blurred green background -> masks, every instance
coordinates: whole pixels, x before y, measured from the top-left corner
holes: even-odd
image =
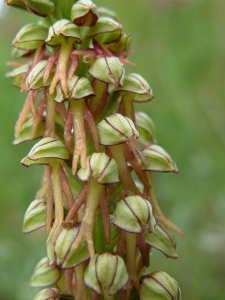
[[[136,67],[127,68],[127,72],[136,72],[142,74],[152,86],[155,96],[153,102],[139,105],[136,109],[148,112],[155,122],[157,138],[160,145],[165,148],[176,162],[180,172],[176,174],[153,174],[159,202],[166,216],[182,228],[186,235],[184,239],[176,235],[179,260],[171,260],[153,250],[152,259],[152,270],[164,270],[176,279],[181,287],[184,300],[225,300],[225,257],[224,253],[225,245],[225,193],[224,176],[225,164],[224,153],[225,137],[224,133],[225,123],[224,113],[225,109],[225,90],[224,86],[225,70],[225,41],[224,37],[225,21],[224,15],[225,1],[217,0],[144,0],[138,1],[104,0],[95,0],[96,5],[106,5],[117,12],[123,25],[124,32],[132,33],[134,54],[129,58],[136,63]],[[36,264],[46,254],[45,245],[46,236],[43,230],[29,235],[22,235],[22,220],[26,209],[39,187],[42,171],[41,167],[27,169],[20,165],[20,161],[29,151],[32,143],[12,146],[14,125],[25,98],[25,94],[11,87],[11,79],[5,79],[5,73],[11,69],[5,65],[10,59],[10,44],[18,29],[28,22],[35,22],[36,18],[27,13],[11,8],[1,14],[0,25],[0,93],[1,99],[0,120],[1,136],[0,159],[0,205],[1,209],[0,226],[0,300],[31,300],[38,291],[29,289],[29,279]]]

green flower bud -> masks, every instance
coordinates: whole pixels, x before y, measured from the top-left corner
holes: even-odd
[[[117,88],[116,91],[127,92],[134,94],[133,101],[138,102],[143,102],[151,100],[154,97],[151,88],[143,77],[138,74],[133,73],[126,76],[125,77],[122,86]]]
[[[118,58],[114,56],[110,57],[105,57],[97,58],[90,68],[89,67],[88,73],[93,77],[99,80],[108,84],[118,85],[122,85],[123,81],[124,73],[124,69],[122,64]]]
[[[47,44],[54,47],[55,46],[59,46],[61,43],[60,37],[65,37],[74,39],[76,43],[80,44],[82,42],[80,34],[80,30],[78,26],[74,25],[71,21],[64,19],[62,19],[58,21],[53,25],[49,28],[49,31],[47,39],[45,40]]]
[[[178,256],[175,250],[176,246],[176,245],[173,234],[169,227],[168,227],[164,224],[161,222],[157,221],[157,223],[153,232],[152,233],[146,232],[144,234],[144,239],[146,244],[160,251],[170,258],[177,258]]]
[[[106,118],[101,121],[98,125],[98,130],[100,142],[103,145],[116,145],[121,143],[128,142],[130,141],[132,137],[139,138],[139,133],[136,129],[134,124],[132,120],[117,113],[118,114],[113,114]]]
[[[142,112],[135,112],[135,121],[137,130],[140,132],[140,137],[138,140],[138,144],[139,142],[142,146],[146,146],[152,143],[156,143],[157,142],[155,136],[155,127],[153,122],[151,118],[146,114]]]
[[[28,89],[38,89],[50,85],[54,74],[52,72],[47,80],[44,84],[43,79],[44,75],[46,66],[48,62],[47,60],[42,60],[37,64],[36,64],[28,76],[26,80],[26,83],[28,87]]]
[[[172,299],[177,300],[181,300],[181,292],[176,280],[164,272],[160,271],[155,271],[148,275],[143,278],[142,281],[140,288],[140,300],[147,300],[151,299],[158,300],[170,300]]]
[[[44,226],[45,226],[46,212],[46,200],[44,199],[37,199],[33,201],[32,201],[27,210],[24,217],[23,226],[23,233],[28,233]]]
[[[112,10],[105,7],[99,7],[97,8],[98,16],[101,17],[108,17],[117,21],[118,21],[118,17],[116,13]]]
[[[39,16],[43,16],[43,17],[53,13],[55,9],[55,4],[50,0],[20,0],[20,2],[21,2],[26,6],[27,10]]]
[[[156,224],[155,218],[154,218],[150,202],[139,196],[135,195],[136,196],[129,196],[123,199],[118,202],[115,209],[114,214],[113,224],[126,231],[133,233],[142,233],[146,231],[146,230],[152,232]]]
[[[12,50],[11,54],[13,58],[17,59],[27,55],[27,53],[28,55],[30,51],[28,50],[24,50],[16,48],[12,48]]]
[[[81,77],[73,76],[72,79],[68,79],[67,82],[68,91],[68,95],[64,95],[60,85],[58,83],[56,90],[56,96],[55,101],[58,102],[62,102],[70,98],[78,100],[84,98],[94,95],[94,92],[92,87],[88,79],[84,77]]]
[[[57,300],[58,298],[57,294],[59,293],[59,290],[54,288],[48,288],[50,289],[45,289],[39,292],[34,299],[35,300]]]
[[[30,282],[30,286],[33,287],[45,287],[50,286],[56,283],[59,279],[61,274],[60,269],[56,266],[51,266],[49,265],[49,261],[47,257],[44,257],[37,265],[34,270],[34,272],[31,278]]]
[[[92,1],[88,0],[81,0],[79,1],[73,5],[71,12],[71,19],[75,25],[76,24],[78,26],[94,26],[96,23],[98,19],[97,8],[95,4]]]
[[[146,166],[143,162],[142,166],[142,170],[160,172],[173,172],[177,174],[178,170],[175,163],[171,158],[167,152],[161,147],[157,145],[153,144],[145,148],[142,152],[142,153],[146,159]]]
[[[15,68],[15,69],[8,73],[7,72],[7,77],[11,77],[15,78],[14,82],[13,83],[14,86],[21,88],[22,85],[24,84],[23,79],[24,75],[26,74],[29,69],[29,67],[26,63],[25,65],[23,65],[19,67]]]
[[[129,50],[131,45],[132,39],[131,35],[127,35],[123,33],[121,33],[121,36],[117,40],[112,42],[109,44],[107,44],[107,48],[111,51],[118,52],[124,51],[128,51]]]
[[[107,17],[100,17],[97,22],[96,25],[89,30],[88,35],[90,37],[94,37],[94,38],[102,43],[109,43],[118,39],[120,36],[122,30],[122,26],[116,21],[111,18]]]
[[[115,160],[104,153],[93,153],[91,156],[87,157],[87,159],[86,168],[81,168],[77,173],[78,178],[83,181],[88,181],[88,180],[90,176],[94,177],[97,181],[98,183],[103,184],[107,184],[119,182],[118,172],[118,168],[117,164]]]
[[[75,227],[71,228],[62,228],[59,233],[56,239],[55,244],[54,250],[55,252],[57,265],[63,264],[62,265],[63,268],[72,268],[86,260],[90,257],[86,241],[83,240],[75,250],[71,250],[71,247],[79,232],[79,228],[78,227]]]
[[[124,287],[128,280],[128,275],[126,269],[125,264],[123,260],[120,256],[105,252],[107,253],[96,255],[91,259],[87,268],[85,272],[84,279],[86,285],[90,288],[95,291],[99,294],[108,295],[114,295],[120,291]]]
[[[68,160],[69,158],[69,154],[67,149],[63,143],[52,138],[48,137],[42,139],[37,143],[35,144],[29,153],[21,162],[24,165],[28,167],[29,166],[33,164],[49,164],[50,159],[55,159]]]
[[[26,9],[25,5],[18,0],[7,0],[5,1],[7,4],[8,5],[24,9]]]
[[[13,142],[14,145],[30,140],[31,140],[31,135],[33,127],[34,119],[33,117],[30,117],[23,125],[19,133],[19,134]],[[45,122],[44,120],[40,122],[35,132],[35,134],[32,138],[32,139],[36,139],[42,137],[45,131]]]
[[[16,36],[13,42],[13,46],[20,49],[24,50],[28,50],[31,51],[36,49],[43,44],[46,38],[48,33],[48,29],[40,25],[34,24],[28,24],[21,29]]]
[[[60,293],[61,292],[57,289],[53,288],[48,288],[50,289],[45,289],[38,293],[34,299],[35,300],[60,300],[58,299],[65,300],[75,300],[74,296],[70,294]]]

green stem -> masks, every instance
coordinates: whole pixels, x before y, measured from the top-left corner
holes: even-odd
[[[119,111],[117,111],[126,117],[130,118],[134,123],[135,121],[134,108],[133,104],[133,100],[134,96],[133,94],[128,92],[129,93],[125,93],[122,97],[121,104],[120,102]]]
[[[86,264],[82,263],[78,265],[77,265],[74,270],[75,278],[75,284],[76,286],[75,291],[76,289],[75,295],[75,299],[78,300],[88,300],[87,289],[84,283],[83,278],[85,269],[85,265]]]
[[[136,234],[128,232],[126,232],[126,249],[127,267],[128,273],[134,283],[135,286],[138,291],[139,289],[139,282],[137,277],[136,264]]]
[[[79,160],[80,159],[81,164],[82,168],[86,168],[86,160],[87,148],[86,141],[85,124],[84,120],[85,110],[85,100],[83,99],[78,100],[70,99],[70,105],[73,116],[74,137],[75,141],[74,151],[72,163],[72,174],[76,173]]]
[[[55,211],[55,218],[54,223],[47,240],[47,244],[52,238],[53,243],[54,242],[59,229],[63,221],[64,217],[63,195],[60,178],[60,169],[62,168],[61,164],[57,161],[52,164],[52,171],[51,176],[53,193],[54,197]]]
[[[150,172],[147,172],[148,180],[150,187],[149,193],[150,195],[150,201],[152,205],[154,212],[156,212],[160,219],[164,224],[168,226],[174,230],[182,237],[184,237],[184,234],[180,228],[166,218],[163,214],[160,207],[159,206],[154,189],[152,181],[151,174]]]
[[[49,89],[49,93],[52,94],[55,90],[57,83],[60,82],[61,88],[64,94],[66,95],[68,94],[67,79],[67,67],[71,52],[72,48],[72,43],[73,45],[74,40],[69,38],[59,37],[60,39],[61,44],[60,49],[56,70]]]
[[[84,213],[82,219],[79,233],[73,244],[72,249],[72,250],[76,249],[83,238],[84,237],[86,238],[90,255],[92,257],[94,256],[95,252],[93,240],[92,235],[93,235],[93,231],[96,215],[98,207],[103,195],[105,194],[105,186],[100,184],[92,177],[90,177],[89,182],[89,191],[87,197]]]
[[[46,128],[44,136],[50,137],[54,138],[55,136],[55,125],[56,107],[56,102],[54,101],[55,95],[55,93],[51,94],[51,95],[47,92],[46,91],[47,99],[47,105],[46,122]]]
[[[141,192],[139,191],[134,182],[131,176],[124,153],[124,146],[123,144],[119,144],[119,145],[110,146],[110,151],[112,155],[112,156],[115,160],[116,161],[119,168],[119,178],[124,189],[127,195],[134,194],[141,196],[142,196]]]

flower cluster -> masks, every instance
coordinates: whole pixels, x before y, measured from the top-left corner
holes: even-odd
[[[7,0],[7,4],[21,8],[42,17],[36,24],[28,24],[19,31],[13,42],[13,57],[19,60],[10,64],[16,68],[7,75],[14,78],[14,85],[27,93],[27,98],[16,125],[14,144],[35,139],[39,139],[21,163],[27,167],[38,164],[45,168],[41,187],[25,213],[23,228],[25,234],[45,226],[48,233],[47,244],[47,255],[37,265],[31,278],[31,287],[44,287],[34,300],[61,299],[91,300],[98,299],[181,299],[180,290],[175,280],[165,273],[151,270],[149,259],[151,249],[155,248],[171,258],[177,257],[172,229],[183,235],[182,231],[163,215],[156,198],[151,177],[151,172],[178,172],[176,165],[167,152],[157,144],[152,120],[144,113],[134,110],[134,102],[141,103],[154,99],[152,89],[141,75],[135,73],[125,74],[124,64],[134,65],[128,58],[130,51],[131,36],[124,33],[115,13],[105,8],[99,8],[90,0],[69,1],[53,0]]]

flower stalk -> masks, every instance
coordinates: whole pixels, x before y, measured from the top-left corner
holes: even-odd
[[[15,50],[14,58],[21,61],[9,63],[16,68],[7,75],[15,78],[14,84],[23,91],[27,91],[28,95],[15,129],[15,144],[30,140],[39,139],[21,163],[27,167],[37,164],[45,168],[41,187],[25,213],[23,229],[25,234],[45,226],[48,235],[47,242],[47,256],[38,263],[31,278],[31,286],[44,288],[36,295],[35,300],[59,299],[94,300],[130,300],[136,295],[136,299],[181,299],[180,290],[175,280],[166,273],[151,270],[150,257],[154,248],[171,258],[177,258],[172,230],[177,231],[183,237],[183,232],[163,215],[157,200],[151,174],[153,172],[178,172],[176,165],[167,152],[156,143],[153,121],[144,113],[135,111],[134,102],[140,103],[152,100],[154,96],[151,87],[141,75],[135,73],[125,74],[124,64],[134,65],[127,57],[132,53],[130,46],[131,36],[125,34],[114,12],[103,8],[99,8],[90,0],[69,0],[65,1],[51,0],[6,0],[7,4],[21,8],[41,17],[38,24],[29,24],[20,30],[13,42]]]

